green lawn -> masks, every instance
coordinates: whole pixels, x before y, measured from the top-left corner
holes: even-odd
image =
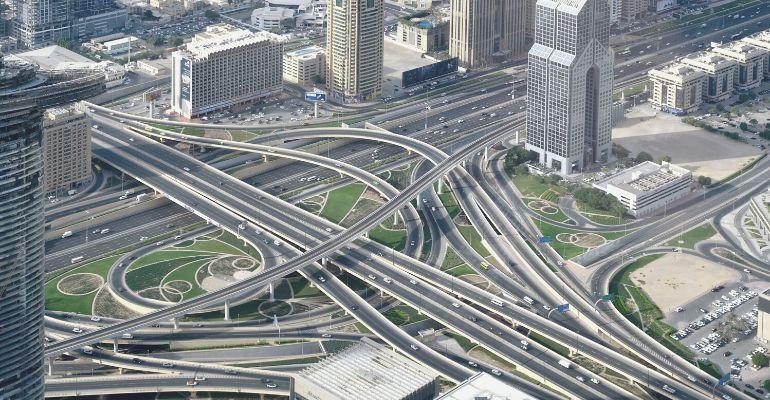
[[[471,246],[478,254],[485,258],[491,255],[489,251],[482,242],[482,237],[475,228],[476,227],[465,225],[458,225],[457,228],[463,237]]]
[[[245,142],[246,142],[258,136],[258,135],[249,131],[237,130],[231,130],[230,133],[234,141]]]
[[[534,341],[567,358],[569,358],[569,348],[542,335],[534,331],[530,331],[528,337]]]
[[[696,244],[713,236],[717,233],[716,231],[710,223],[705,223],[701,225],[675,237],[664,245],[670,246],[694,249]]]
[[[569,218],[557,205],[553,204],[551,205],[558,210],[556,213],[552,214],[544,212],[538,209],[530,208],[538,214],[555,221],[563,222],[569,219]],[[536,201],[541,199],[531,198],[522,198],[523,202],[528,205],[529,201]]]
[[[45,309],[55,311],[73,312],[90,315],[92,311],[92,304],[97,292],[89,294],[76,296],[66,295],[58,291],[57,286],[58,282],[62,279],[73,274],[82,273],[94,273],[106,279],[110,267],[120,256],[113,256],[85,264],[56,277],[46,282],[44,289],[45,293]]]
[[[583,216],[596,223],[607,225],[619,225],[634,221],[628,215],[616,216],[610,215],[608,211],[601,210],[594,208],[587,204],[577,201],[576,202],[576,206]]]
[[[198,241],[193,245],[186,248],[183,250],[190,251],[195,251],[216,253],[238,255],[248,255],[243,251],[241,250],[242,246],[237,247],[216,239],[212,240]]]
[[[548,200],[557,204],[559,196],[566,194],[567,190],[563,187],[540,181],[540,176],[534,175],[517,175],[512,178],[512,181],[519,191],[522,193],[523,197],[531,197]]]
[[[446,254],[441,266],[441,270],[445,270],[464,264],[463,259],[451,248],[447,248]]]
[[[360,183],[354,183],[349,185],[333,190],[328,193],[327,200],[323,208],[320,213],[321,216],[334,223],[338,223],[344,218],[360,197],[367,185]]]
[[[477,346],[467,338],[459,334],[450,331],[446,331],[442,333],[448,337],[455,339],[457,342],[466,352],[471,350],[473,348]]]
[[[406,230],[394,230],[386,229],[381,226],[378,226],[369,232],[369,238],[374,241],[399,251],[403,250],[405,248],[406,240]]]
[[[634,282],[630,278],[631,273],[663,256],[659,254],[642,257],[631,263],[613,277],[610,283],[610,293],[615,295],[613,302],[614,306],[627,318],[640,328],[644,327],[646,333],[651,337],[687,360],[693,359],[694,355],[687,347],[669,336],[676,330],[663,322],[662,323],[663,313],[659,308],[647,295],[641,288],[636,287]],[[637,305],[639,311],[632,310],[633,304]]]
[[[458,277],[463,275],[476,274],[476,271],[466,264],[461,264],[461,265],[451,268],[445,271],[446,272],[451,275],[454,276]]]
[[[210,257],[192,262],[177,269],[169,273],[165,279],[163,279],[163,283],[178,280],[186,281],[191,283],[192,287],[190,291],[183,294],[183,299],[190,299],[206,293],[206,291],[199,287],[196,281],[196,274],[199,268],[210,261]]]
[[[304,278],[299,279],[294,279],[290,280],[294,295],[295,298],[301,298],[321,296],[324,294],[316,287],[310,287],[310,281]]]
[[[201,256],[206,256],[212,254],[203,253],[196,251],[190,251],[186,249],[184,250],[161,250],[152,252],[141,257],[136,260],[134,260],[128,268],[129,271],[167,260],[178,258]]]
[[[204,129],[200,128],[189,127],[185,127],[182,131],[183,134],[188,135],[194,136],[203,137],[205,133]]]
[[[420,321],[425,320],[427,317],[418,313],[414,308],[404,305],[399,305],[388,310],[384,313],[385,317],[396,325],[403,325]]]
[[[438,195],[441,200],[443,205],[447,212],[450,218],[455,218],[462,210],[458,204],[452,193],[443,193]]]
[[[558,227],[538,220],[533,220],[534,224],[540,229],[542,235],[550,237],[553,241],[549,244],[565,259],[569,259],[585,252],[587,249],[574,244],[561,242],[557,240],[557,235],[560,233],[579,233],[582,231]],[[613,240],[623,236],[628,232],[620,231],[615,232],[596,232],[607,240]]]
[[[185,264],[204,259],[208,259],[208,257],[202,256],[192,256],[186,257],[170,259],[145,266],[146,267],[131,270],[126,273],[125,278],[127,286],[133,290],[137,291],[151,287],[158,287],[164,276],[173,270]]]

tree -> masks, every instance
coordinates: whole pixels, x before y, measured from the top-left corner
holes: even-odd
[[[596,188],[579,188],[573,194],[573,196],[577,201],[585,204],[592,208],[610,212],[614,215],[621,215],[625,213],[625,209],[616,198]]]
[[[749,123],[753,125],[757,125],[758,124],[758,120],[752,118],[749,122]]]
[[[625,160],[629,157],[630,153],[631,152],[624,147],[618,144],[614,143],[612,145],[612,152],[615,157],[619,160]]]
[[[669,164],[672,160],[672,158],[668,155],[664,155],[660,157],[659,156],[658,163],[661,164],[664,162],[668,162]]]
[[[767,391],[770,391],[770,380],[764,380],[762,384],[763,388]]]
[[[700,185],[705,186],[710,186],[712,183],[712,178],[711,178],[707,176],[701,176],[703,175],[699,176],[698,176],[697,180]]]
[[[220,17],[219,13],[213,10],[206,10],[204,14],[205,17],[212,21],[217,21],[221,18]]]
[[[68,49],[70,49],[70,42],[68,39],[64,38],[59,38],[56,43],[59,46]]]
[[[153,11],[148,9],[149,10],[145,10],[142,16],[142,19],[145,20],[156,20],[160,18],[154,16]]]
[[[513,173],[515,167],[529,161],[536,159],[537,155],[536,153],[527,150],[522,147],[517,146],[508,150],[505,157],[504,163],[504,167],[505,171],[509,174]]]
[[[748,129],[748,124],[746,122],[742,122],[739,124],[739,128],[743,131],[747,131]]]
[[[184,41],[181,37],[175,36],[170,36],[168,40],[168,44],[173,47],[175,47],[179,46],[184,43]]]
[[[294,29],[296,26],[296,22],[294,18],[285,18],[280,21],[280,26],[285,29]]]
[[[523,165],[517,165],[513,170],[514,175],[520,176],[529,174],[529,170],[527,166],[522,164]]]
[[[644,151],[640,151],[637,155],[635,159],[639,163],[646,161],[653,161],[653,157],[648,153]]]
[[[150,45],[155,47],[163,45],[165,41],[163,37],[154,35],[152,36],[151,36],[146,39],[146,43]]]
[[[757,353],[751,356],[751,358],[752,364],[758,367],[764,367],[768,366],[768,361],[769,363],[768,357],[763,353]]]

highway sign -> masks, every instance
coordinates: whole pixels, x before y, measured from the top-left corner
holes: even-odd
[[[614,298],[614,294],[606,294],[601,297],[601,301],[603,301],[608,302],[613,300]]]
[[[538,243],[548,243],[552,242],[552,238],[549,236],[543,236],[538,239]]]
[[[315,102],[325,102],[326,100],[326,93],[324,92],[318,91],[314,91],[312,92],[306,92],[305,95],[305,99],[306,101]]]
[[[563,304],[561,304],[556,306],[556,310],[560,313],[562,313],[562,314],[568,311],[569,311],[569,304],[567,303]]]

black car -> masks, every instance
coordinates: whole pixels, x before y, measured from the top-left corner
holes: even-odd
[[[137,358],[133,358],[132,361],[132,363],[137,364],[141,364],[144,362],[141,359]]]

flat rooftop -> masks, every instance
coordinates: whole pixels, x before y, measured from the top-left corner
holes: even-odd
[[[520,390],[501,381],[489,374],[481,372],[461,383],[448,392],[435,400],[477,400],[481,399],[486,400],[537,400],[537,398],[527,394]]]
[[[227,24],[215,24],[207,27],[205,31],[195,35],[193,39],[186,47],[186,52],[196,57],[206,57],[213,53],[255,43],[270,41],[284,41],[283,37],[266,31],[254,32]]]
[[[605,190],[610,185],[620,188],[632,193],[638,194],[654,190],[680,178],[684,175],[690,174],[689,171],[681,167],[668,163],[661,165],[650,161],[646,161],[635,166],[628,168],[594,184],[595,187]]]
[[[661,67],[662,68],[651,69],[647,74],[652,77],[674,81],[681,83],[686,83],[704,76],[704,72],[697,70],[692,67],[682,63],[678,62]]]
[[[308,57],[317,55],[317,54],[326,52],[323,47],[317,46],[309,46],[311,47],[302,48],[297,50],[291,51],[286,53],[286,56],[294,58]]]
[[[365,337],[360,343],[307,368],[298,374],[298,379],[317,387],[340,399],[361,399],[400,400],[417,390],[435,381],[438,375],[435,371]]]

